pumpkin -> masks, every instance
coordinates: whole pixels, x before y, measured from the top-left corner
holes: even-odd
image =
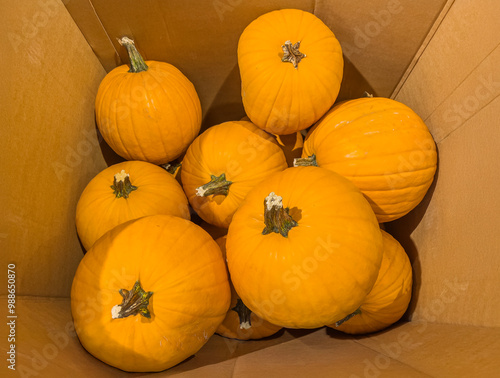
[[[79,199],[76,210],[76,229],[84,248],[88,251],[98,238],[114,227],[129,220],[149,215],[160,214],[175,215],[186,219],[190,219],[189,205],[186,197],[180,185],[173,176],[160,167],[150,163],[139,161],[126,161],[111,166],[98,173],[86,186]]]
[[[118,41],[126,47],[130,60],[130,68],[126,65],[122,65],[109,72],[100,83],[95,102],[96,119],[98,128],[104,139],[117,154],[128,160],[140,160],[158,164],[164,164],[173,160],[182,154],[199,132],[201,125],[201,105],[196,91],[192,83],[174,66],[165,62],[153,61],[144,61],[131,39],[124,37]]]
[[[315,165],[332,170],[350,179],[364,194],[370,203],[380,223],[387,222],[403,217],[420,203],[431,184],[437,167],[437,155],[435,143],[428,129],[422,120],[412,109],[395,100],[379,97],[357,99],[344,102],[334,107],[308,134],[304,143],[302,158],[296,160],[295,165]]]
[[[267,13],[257,18],[246,27],[239,38],[237,56],[241,79],[241,94],[245,112],[253,123],[270,133],[282,135],[291,134],[309,127],[321,117],[334,103],[339,93],[343,72],[343,59],[341,47],[333,32],[318,18],[311,13],[296,9],[283,9]]]
[[[233,285],[246,306],[258,316],[274,324],[291,328],[314,328],[334,323],[356,310],[370,291],[377,277],[382,257],[382,238],[376,218],[370,206],[362,194],[349,180],[327,169],[316,167],[296,167],[276,173],[250,191],[236,212],[228,229],[227,244],[227,262]]]
[[[274,325],[259,317],[246,306],[236,292],[230,280],[229,280],[231,291],[231,302],[230,307],[223,321],[216,330],[216,333],[224,337],[242,340],[259,339],[271,336],[279,331],[283,327]],[[226,237],[225,235],[215,240],[221,249],[224,260],[226,260]]]
[[[177,364],[198,351],[213,334],[226,315],[230,301],[230,291],[225,265],[219,248],[213,239],[198,226],[188,220],[168,215],[153,215],[130,221],[115,227],[99,239],[78,265],[71,289],[71,308],[76,332],[81,343],[89,353],[107,364],[126,371],[135,372],[161,371]]]
[[[182,165],[181,162],[174,161],[169,163],[168,163],[160,165],[160,166],[173,176],[178,182],[180,184],[182,184],[180,176],[181,168]]]
[[[278,144],[284,152],[286,159],[288,167],[292,167],[296,158],[301,158],[304,137],[301,131],[296,133],[285,135],[281,135],[273,134]],[[246,116],[240,120],[250,122],[250,119]]]
[[[378,277],[372,289],[365,299],[360,307],[354,312],[330,327],[349,334],[361,334],[379,331],[391,325],[400,319],[405,312],[411,299],[412,279],[412,268],[408,257],[403,248],[396,239],[386,232],[382,230],[383,242],[383,257]]]
[[[212,126],[195,139],[188,149],[182,162],[181,179],[184,190],[192,207],[203,220],[218,227],[227,228],[236,209],[249,191],[259,182],[275,172],[279,172],[287,168],[286,158],[274,138],[250,122],[240,121],[234,121]]]

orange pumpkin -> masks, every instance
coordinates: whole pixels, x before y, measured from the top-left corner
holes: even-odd
[[[437,167],[437,156],[436,147],[432,137],[422,119],[411,109],[398,101],[379,97],[358,99],[344,102],[334,107],[308,134],[304,143],[302,155],[303,159],[296,159],[296,165],[315,165],[332,170],[350,179],[366,196],[380,222],[387,222],[400,218],[412,210],[423,198],[431,184]]]
[[[283,327],[274,325],[264,320],[248,309],[236,292],[230,280],[231,294],[231,301],[230,308],[223,321],[216,330],[216,333],[224,337],[241,340],[260,339],[270,336],[278,332]],[[226,235],[215,240],[221,249],[224,260],[226,260]]]
[[[82,193],[78,202],[76,210],[76,228],[81,241],[85,249],[89,250],[97,239],[114,227],[129,220],[149,215],[160,214],[174,215],[190,220],[190,213],[187,199],[180,185],[173,176],[160,167],[150,163],[139,161],[127,161],[108,167],[102,171],[91,180]]]
[[[273,134],[278,144],[284,152],[286,159],[288,167],[293,167],[295,159],[301,157],[304,138],[302,132],[296,132],[296,133],[285,135],[281,135]],[[246,116],[241,119],[241,121],[250,121],[250,119]]]
[[[233,285],[247,307],[258,316],[274,324],[292,328],[314,328],[334,323],[356,310],[370,291],[377,277],[382,257],[382,238],[376,218],[370,206],[360,191],[345,178],[331,171],[316,167],[297,167],[276,173],[252,189],[236,212],[229,227],[227,239],[227,262]]]
[[[133,220],[117,226],[100,238],[82,260],[76,272],[71,291],[71,307],[76,333],[87,351],[105,363],[126,371],[137,372],[161,371],[177,364],[198,351],[213,334],[226,315],[230,301],[230,290],[225,265],[218,246],[209,235],[193,223],[178,217],[163,215],[156,215]]]
[[[411,299],[412,279],[412,269],[409,259],[402,246],[391,235],[382,230],[383,242],[383,257],[379,274],[374,286],[361,305],[354,313],[349,315],[344,319],[331,326],[333,328],[346,333],[353,334],[361,334],[379,331],[391,325],[400,319],[405,312]]]
[[[175,67],[168,63],[155,61],[144,61],[140,55],[131,39],[124,37],[120,41],[127,49],[130,60],[130,68],[126,65],[122,65],[109,72],[102,81],[99,87],[95,103],[96,119],[99,130],[107,143],[117,154],[128,160],[142,160],[157,164],[164,164],[173,160],[182,154],[199,132],[201,125],[201,105],[193,84]]]
[[[321,117],[334,103],[339,93],[343,72],[343,59],[341,47],[333,32],[318,18],[311,13],[296,9],[283,9],[267,13],[259,17],[248,25],[240,36],[237,53],[242,85],[241,92],[245,112],[253,123],[271,133],[281,135],[291,134],[309,127]]]
[[[227,228],[236,209],[249,191],[258,183],[274,173],[281,171],[287,168],[286,158],[273,137],[249,122],[240,121],[222,123],[211,127],[194,140],[188,149],[182,163],[181,176],[182,185],[192,207],[203,220],[218,227]]]

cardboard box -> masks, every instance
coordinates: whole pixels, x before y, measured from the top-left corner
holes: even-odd
[[[381,333],[354,338],[323,328],[315,330],[286,330],[267,340],[246,342],[234,341],[215,336],[192,358],[156,376],[213,377],[487,377],[500,376],[500,273],[500,215],[499,102],[500,84],[500,2],[493,0],[478,2],[467,0],[375,0],[368,3],[337,0],[271,0],[151,1],[135,2],[92,0],[2,0],[1,47],[2,72],[0,89],[2,124],[0,147],[3,182],[0,191],[3,212],[0,222],[1,269],[5,278],[10,263],[15,273],[17,319],[8,318],[7,278],[0,289],[3,320],[0,348],[4,357],[0,375],[27,377],[87,377],[144,376],[122,372],[96,360],[81,347],[72,327],[69,296],[72,279],[83,252],[76,234],[74,221],[77,198],[92,177],[107,166],[121,160],[98,136],[94,116],[94,99],[99,84],[106,72],[128,60],[116,38],[126,35],[134,38],[145,58],[173,63],[192,80],[200,96],[203,110],[203,128],[243,116],[236,53],[237,40],[244,27],[262,13],[278,8],[300,8],[314,13],[332,29],[344,48],[347,71],[339,99],[360,97],[364,91],[396,99],[413,108],[424,119],[435,139],[439,153],[439,168],[433,185],[423,202],[407,216],[385,226],[402,243],[410,257],[414,271],[414,291],[411,305],[402,322]],[[15,372],[8,369],[11,345],[15,346]],[[15,342],[7,341],[14,328]]]

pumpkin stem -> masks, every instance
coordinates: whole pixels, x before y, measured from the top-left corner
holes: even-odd
[[[284,54],[281,60],[283,62],[291,62],[296,70],[298,68],[298,64],[302,59],[306,57],[307,56],[299,51],[300,45],[300,41],[299,41],[294,44],[292,44],[290,40],[287,40],[284,45],[281,46],[283,50]]]
[[[283,208],[282,197],[277,195],[272,191],[266,198],[264,202],[264,219],[265,227],[261,234],[266,235],[272,232],[278,233],[285,237],[287,237],[291,228],[298,226],[298,223],[289,215],[289,208]]]
[[[353,317],[359,314],[361,314],[361,309],[359,308],[352,313],[348,315],[344,318],[340,320],[335,323],[335,327],[339,327],[339,326]]]
[[[111,187],[114,191],[116,198],[123,198],[127,199],[132,191],[139,189],[132,185],[130,181],[129,174],[122,170],[122,171],[114,175],[114,181]]]
[[[251,311],[243,302],[239,297],[237,300],[236,306],[231,309],[231,310],[235,311],[238,315],[240,324],[240,329],[247,329],[251,328]]]
[[[181,167],[182,163],[166,163],[159,166],[163,168],[167,171],[167,172],[173,175],[175,175],[176,171]]]
[[[128,54],[130,62],[130,68],[129,72],[136,73],[144,71],[147,71],[149,67],[147,65],[135,46],[135,44],[133,40],[127,37],[123,37],[120,39],[118,39],[118,42],[127,49]]]
[[[206,197],[210,195],[223,195],[227,196],[230,186],[232,182],[226,180],[225,173],[220,174],[222,175],[218,176],[211,175],[211,181],[201,186],[196,189],[196,195],[200,197]]]
[[[295,158],[293,164],[294,167],[303,166],[318,166],[315,154],[305,158]]]
[[[139,314],[147,318],[151,318],[151,315],[148,309],[149,301],[154,292],[147,292],[143,290],[138,279],[131,290],[121,289],[119,291],[123,298],[123,302],[119,305],[115,305],[111,310],[113,319],[122,318]]]

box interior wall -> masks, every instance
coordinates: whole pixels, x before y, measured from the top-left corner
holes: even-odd
[[[499,325],[500,249],[498,241],[500,198],[497,194],[500,182],[498,115],[500,111],[500,23],[500,2],[487,0],[479,4],[469,0],[444,1],[377,0],[367,3],[342,0],[284,0],[244,2],[239,0],[169,2],[152,0],[139,4],[121,1],[51,0],[1,2],[4,22],[0,25],[4,68],[0,89],[2,124],[0,147],[4,183],[0,190],[4,212],[0,222],[1,266],[15,262],[19,320],[19,362],[40,375],[65,371],[79,372],[83,365],[103,376],[116,376],[117,371],[104,365],[83,351],[72,331],[68,299],[73,276],[83,253],[74,224],[76,203],[84,187],[98,171],[121,160],[98,135],[94,114],[94,100],[100,81],[112,68],[127,61],[125,51],[116,40],[123,34],[134,38],[145,59],[169,61],[193,81],[203,104],[203,129],[224,121],[243,117],[236,54],[237,39],[245,26],[260,14],[279,8],[300,8],[314,13],[332,29],[344,47],[345,77],[339,99],[359,98],[366,91],[401,101],[415,110],[427,124],[437,144],[440,165],[434,182],[423,202],[404,218],[385,225],[410,255],[415,280],[413,298],[403,323],[386,332],[368,337],[345,337],[324,329],[311,331],[286,331],[276,338],[258,343],[235,343],[215,337],[196,357],[162,374],[189,376],[248,376],[271,371],[302,372],[299,362],[313,361],[321,377],[336,364],[345,376],[364,376],[373,371],[395,376],[456,376],[465,372],[487,376],[499,371]],[[47,345],[56,345],[57,355],[52,359],[43,353]],[[5,284],[0,290],[3,309],[7,292]],[[445,365],[439,367],[438,354]]]

